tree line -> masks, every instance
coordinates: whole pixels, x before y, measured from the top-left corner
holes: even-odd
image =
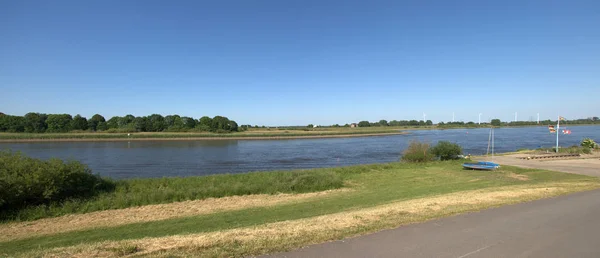
[[[212,118],[204,116],[197,120],[190,117],[175,115],[171,115],[163,116],[159,114],[153,114],[149,116],[135,116],[131,115],[119,116],[114,116],[107,120],[101,114],[96,114],[88,119],[78,114],[73,117],[68,114],[51,114],[35,113],[31,112],[23,116],[17,116],[0,113],[0,132],[50,133],[62,133],[76,131],[89,131],[96,132],[100,131],[109,132],[182,132],[197,131],[223,133],[241,131],[245,130],[249,127],[245,125],[240,127],[235,121],[223,116],[216,116]]]
[[[490,125],[497,127],[508,126],[534,126],[541,125],[545,126],[550,125],[556,125],[558,120],[540,120],[540,122],[534,121],[502,121],[499,119],[493,119],[489,122],[483,122],[480,124],[471,121],[467,122],[460,121],[450,122],[442,122],[438,123],[438,127],[448,128],[453,127],[486,127]],[[582,124],[600,124],[600,119],[597,117],[590,117],[592,118],[582,119],[567,120],[561,121],[561,124],[569,125]]]

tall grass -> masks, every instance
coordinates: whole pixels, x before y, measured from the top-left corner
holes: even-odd
[[[434,156],[430,150],[430,144],[416,141],[411,141],[407,149],[403,151],[402,155],[401,160],[407,162],[428,162],[433,160]]]
[[[103,210],[116,209],[153,204],[164,203],[239,195],[289,193],[300,193],[320,191],[343,187],[343,179],[333,171],[311,170],[307,171],[253,172],[255,173],[219,175],[196,177],[173,178],[135,179],[116,181],[115,191],[103,193],[92,198],[85,199],[81,198],[47,204],[26,207],[17,211],[11,212],[0,211],[0,220],[32,220],[47,217],[51,217],[74,213],[84,213]]]

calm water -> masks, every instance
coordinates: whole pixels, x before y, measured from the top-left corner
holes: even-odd
[[[116,178],[179,176],[202,175],[225,173],[239,173],[254,171],[325,167],[397,161],[402,150],[414,139],[434,143],[440,140],[446,140],[458,143],[463,147],[466,154],[485,154],[487,148],[489,129],[453,129],[445,130],[412,131],[407,135],[350,138],[281,140],[234,140],[212,141],[158,141],[136,142],[66,142],[44,143],[0,143],[0,149],[12,149],[34,157],[45,158],[55,157],[78,160],[89,165],[95,173]],[[521,148],[553,147],[555,143],[555,135],[549,135],[547,127],[531,127],[527,128],[509,128],[495,129],[495,152],[514,151]],[[567,146],[578,144],[585,136],[600,141],[600,126],[578,126],[568,128],[572,130],[572,135],[560,135],[560,146]]]

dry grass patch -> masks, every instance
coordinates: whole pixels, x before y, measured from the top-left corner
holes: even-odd
[[[529,180],[529,176],[520,174],[512,173],[507,174],[508,177],[516,179],[522,181],[527,181]]]
[[[116,241],[108,241],[25,253],[24,256],[75,257],[103,257],[120,256],[114,250],[124,246],[136,246],[136,255],[151,256],[188,255],[199,256],[245,256],[287,250],[307,245],[375,231],[444,216],[502,205],[561,195],[567,193],[598,188],[598,183],[561,183],[511,186],[461,192],[405,201],[401,201],[375,207],[303,219],[279,222],[250,227],[208,233]]]
[[[110,227],[134,223],[154,221],[191,216],[258,207],[264,207],[287,203],[304,201],[336,193],[352,191],[348,189],[339,189],[319,192],[299,194],[255,195],[225,197],[165,204],[149,205],[124,209],[100,211],[84,214],[76,214],[53,218],[42,219],[34,221],[0,224],[0,241],[7,241],[38,236],[102,227]]]

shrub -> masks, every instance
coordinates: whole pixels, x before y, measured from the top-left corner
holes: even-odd
[[[434,156],[430,153],[430,145],[426,143],[415,141],[411,141],[407,149],[403,151],[402,156],[402,161],[409,162],[427,162],[433,160]]]
[[[593,140],[589,138],[584,138],[581,143],[580,145],[583,147],[591,149],[598,148],[598,144]]]
[[[439,141],[438,144],[431,148],[431,153],[442,160],[447,160],[458,159],[458,156],[462,154],[462,150],[461,146],[455,143],[452,143],[448,141]]]
[[[115,185],[112,181],[103,179],[96,175],[91,174],[91,170],[85,165],[79,162],[74,161],[64,162],[58,159],[53,159],[46,161],[26,157],[18,153],[4,151],[0,153],[0,210],[7,212],[17,210],[26,206],[44,204],[71,199],[83,198],[90,197],[100,192],[114,189]]]

